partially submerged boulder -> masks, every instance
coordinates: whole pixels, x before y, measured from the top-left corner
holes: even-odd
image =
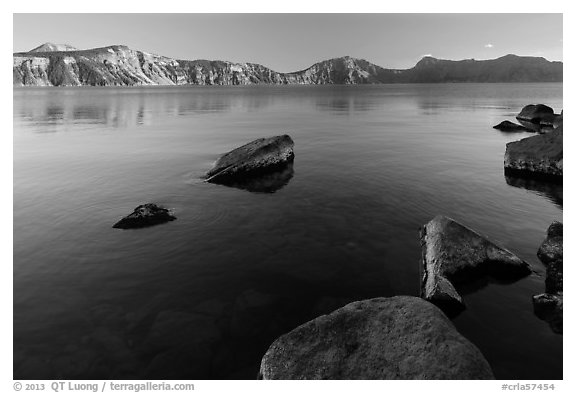
[[[419,298],[406,296],[388,298],[376,298],[351,303],[327,315],[323,315],[300,326],[274,341],[262,358],[259,379],[477,379],[494,379],[489,365],[477,347],[459,334],[450,321],[437,307]]]
[[[233,150],[225,154],[218,159],[211,170],[206,174],[206,182],[223,183],[233,182],[247,177],[256,176],[279,170],[294,159],[294,141],[287,135],[282,135],[266,138],[261,138]]]
[[[542,128],[554,128],[555,122],[557,125],[559,115],[555,114],[552,108],[542,104],[531,104],[524,107],[516,117],[517,120],[524,126],[536,132],[542,132]]]
[[[558,127],[563,124],[563,117],[564,116],[555,114],[553,115],[545,116],[540,119],[540,123],[539,124],[541,133],[547,133]]]
[[[136,207],[133,212],[113,225],[113,228],[126,229],[142,228],[163,223],[177,219],[168,209],[162,208],[152,203],[148,203]]]
[[[547,236],[537,252],[539,258],[546,267],[545,293],[533,297],[534,312],[540,318],[547,321],[550,325],[553,331],[557,333],[562,333],[563,311],[563,224],[559,222],[555,221],[550,226],[547,231]]]
[[[546,265],[553,263],[558,260],[563,258],[563,224],[555,220],[549,227],[547,231],[547,237],[541,245],[537,252],[538,258]]]
[[[554,333],[563,334],[563,293],[555,294],[551,294],[545,293],[543,294],[533,296],[533,306],[535,315],[539,318],[547,322]]]
[[[503,121],[497,125],[493,126],[493,128],[501,131],[508,132],[536,132],[533,130],[509,121],[505,120],[506,121]]]
[[[519,120],[529,121],[534,123],[539,121],[542,117],[547,116],[551,114],[554,114],[554,110],[550,107],[546,105],[542,104],[529,104],[531,105],[526,105],[516,117]]]
[[[506,175],[535,177],[553,181],[561,181],[563,174],[563,127],[562,125],[547,134],[537,135],[514,142],[511,142],[506,145],[504,164]]]
[[[420,236],[422,252],[422,271],[421,294],[423,298],[436,304],[450,314],[456,313],[464,308],[462,300],[454,285],[465,286],[484,279],[488,276],[499,279],[515,279],[523,277],[532,272],[528,264],[509,251],[494,244],[478,233],[447,217],[438,215],[420,229]]]

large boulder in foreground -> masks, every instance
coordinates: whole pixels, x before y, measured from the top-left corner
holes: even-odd
[[[558,333],[562,333],[563,329],[563,230],[563,224],[557,221],[552,223],[548,229],[546,238],[538,250],[537,255],[542,262],[546,267],[545,293],[533,297],[534,312],[540,318],[547,321],[554,332]]]
[[[538,178],[553,181],[561,181],[563,174],[563,125],[546,134],[529,137],[515,142],[511,142],[506,145],[505,160],[504,158],[505,173],[510,176],[524,176]]]
[[[544,128],[554,128],[554,124],[558,124],[558,118],[562,115],[556,115],[551,107],[541,104],[531,104],[524,107],[516,117],[517,120],[524,126],[536,132],[542,132]]]
[[[457,284],[464,287],[468,284],[477,283],[486,280],[486,276],[506,280],[520,278],[532,273],[528,264],[509,251],[496,245],[471,229],[447,217],[439,215],[422,227],[420,233],[422,257],[421,266],[422,271],[421,294],[423,298],[436,304],[450,314],[461,311],[464,307],[461,297],[453,285]]]
[[[259,378],[264,379],[435,379],[494,379],[489,365],[477,347],[459,334],[450,321],[436,306],[416,297],[399,296],[390,298],[376,298],[351,303],[327,315],[321,316],[300,326],[274,341],[262,359]]]
[[[273,171],[277,171],[294,159],[294,141],[287,135],[282,135],[266,138],[261,138],[233,150],[225,154],[218,159],[211,170],[206,174],[206,181],[217,183],[225,183],[252,176],[256,176]]]
[[[174,220],[177,218],[167,209],[159,207],[155,204],[149,203],[136,207],[133,212],[113,225],[113,228],[126,229],[130,229],[141,228],[159,224]]]

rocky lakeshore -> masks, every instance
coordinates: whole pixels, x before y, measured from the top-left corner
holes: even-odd
[[[115,240],[114,252],[133,242],[129,253],[112,260],[115,277],[148,274],[149,282],[162,281],[167,284],[154,286],[149,297],[145,285],[141,292],[129,291],[136,305],[105,295],[105,307],[92,308],[92,300],[79,304],[90,304],[88,333],[71,342],[49,363],[34,357],[31,349],[15,361],[19,375],[32,375],[34,369],[67,371],[57,377],[117,377],[166,379],[255,378],[258,365],[260,379],[490,379],[529,374],[530,363],[541,351],[544,363],[558,352],[541,350],[551,337],[561,340],[562,292],[562,265],[557,262],[563,230],[553,223],[537,255],[549,266],[547,279],[536,275],[515,283],[532,271],[525,261],[532,263],[547,226],[559,208],[535,195],[544,193],[524,179],[503,181],[498,164],[504,145],[496,145],[496,182],[488,184],[509,191],[500,195],[522,198],[522,204],[506,205],[516,198],[493,198],[505,209],[481,209],[488,201],[480,196],[475,206],[453,189],[434,186],[446,173],[413,193],[412,183],[401,183],[402,191],[394,193],[396,177],[387,173],[379,177],[386,167],[397,170],[393,162],[379,161],[380,149],[369,160],[379,166],[365,178],[345,167],[370,169],[343,153],[355,139],[345,140],[343,151],[311,166],[311,156],[318,156],[317,134],[310,142],[295,130],[279,135],[291,127],[266,127],[243,135],[216,136],[200,154],[183,144],[180,162],[163,170],[176,175],[153,175],[161,186],[138,194],[142,201],[157,201],[158,205],[143,204],[114,227],[154,227],[136,231],[117,231],[109,228],[117,215],[131,212],[137,182],[147,182],[156,163],[147,161],[150,151],[145,151],[147,167],[134,165],[130,187],[121,192],[114,211],[104,210],[102,231]],[[520,216],[516,226],[490,212],[508,209],[512,220],[520,207],[532,204],[551,218]],[[495,135],[495,140],[514,137],[478,127],[480,137]],[[519,334],[531,331],[533,337],[545,336],[539,347]],[[324,186],[311,173],[326,165],[321,175],[330,179]],[[49,299],[66,313],[70,309],[62,299]],[[215,279],[223,269],[231,272],[229,281]],[[218,258],[207,258],[204,249],[218,249]],[[501,356],[494,348],[516,353],[516,357]],[[426,203],[437,194],[449,202]],[[176,191],[165,192],[170,182],[179,183]],[[148,262],[141,255],[152,253],[154,261]],[[347,215],[344,206],[358,205]],[[369,188],[371,182],[383,184],[381,188]],[[303,231],[300,238],[293,236],[294,229]],[[249,140],[271,132],[277,135]],[[182,233],[182,243],[175,243],[177,234]],[[345,163],[340,168],[333,164],[339,160]],[[540,220],[546,225],[527,225]],[[393,201],[390,208],[381,201]],[[290,221],[303,224],[289,227]],[[334,205],[326,210],[322,203]],[[346,229],[336,234],[335,227]],[[465,324],[478,324],[472,329]]]
[[[548,133],[527,138],[521,140],[516,142],[511,142],[507,144],[504,160],[505,174],[510,175],[533,177],[553,181],[562,181],[563,173],[563,127],[562,125]]]
[[[545,133],[558,127],[563,121],[563,112],[560,114],[555,114],[552,108],[543,104],[531,104],[524,107],[516,117],[517,120],[525,127],[535,132]]]
[[[524,107],[516,117],[526,129],[540,134],[507,144],[504,159],[505,175],[510,176],[534,178],[555,182],[561,182],[563,174],[563,111],[559,114],[555,114],[553,109],[543,104],[531,104]],[[506,128],[511,129],[517,126],[508,121]]]
[[[533,273],[529,264],[483,235],[448,217],[439,215],[421,227],[420,298],[407,296],[368,299],[350,303],[328,314],[319,316],[277,338],[266,351],[260,364],[259,379],[493,379],[494,375],[488,362],[476,346],[457,331],[450,320],[466,309],[460,290],[478,289],[493,281],[503,284],[510,283]],[[205,175],[206,182],[239,188],[254,192],[274,192],[287,183],[293,175],[294,142],[289,135],[279,135],[255,140],[223,154]],[[160,353],[148,367],[147,375],[171,375],[165,366],[180,357],[192,363],[201,359],[190,360],[187,351],[205,350],[218,340],[209,318],[176,312],[159,313],[151,327],[145,346],[152,353]],[[562,223],[553,223],[548,230],[548,236],[538,251],[538,257],[546,266],[546,293],[533,296],[534,314],[549,323],[554,332],[562,334],[563,289],[562,284]],[[506,145],[506,168],[513,167],[521,172],[538,172],[549,177],[562,176],[562,123],[556,129]],[[149,226],[176,219],[170,211],[152,204],[138,206],[133,213],[119,221],[114,227],[123,229]],[[173,331],[183,335],[191,334],[190,325],[206,324],[207,337],[199,337],[189,349],[177,348],[180,338],[167,336],[166,332]],[[508,122],[499,129],[527,132],[533,130]]]
[[[553,331],[561,334],[563,331],[563,224],[559,222],[553,222],[548,229],[546,238],[538,250],[537,254],[539,259],[546,267],[545,293],[533,296],[534,313],[540,318],[548,322]]]
[[[462,343],[466,349],[440,345],[441,350],[427,347],[427,334],[431,333],[436,343],[445,337],[435,330],[440,324],[447,323],[440,329],[447,334],[455,334],[452,343],[458,342],[457,333],[446,316],[453,317],[464,310],[465,306],[457,288],[483,287],[492,279],[502,284],[514,281],[534,273],[529,264],[475,231],[447,217],[437,216],[421,228],[420,235],[422,249],[421,270],[421,297],[429,303],[409,297],[377,298],[351,303],[329,314],[318,317],[283,335],[273,342],[261,361],[259,379],[478,379],[493,378],[490,368],[481,353]],[[517,175],[556,181],[562,178],[562,126],[562,115],[555,115],[551,108],[541,105],[529,105],[517,116],[522,125],[506,121],[493,128],[509,132],[537,132],[541,134],[506,145],[505,164],[507,177]],[[555,222],[550,226],[546,239],[538,250],[538,257],[546,266],[545,293],[533,297],[534,313],[540,318],[548,322],[555,333],[562,334],[563,290],[562,223]],[[424,320],[426,328],[419,325]]]

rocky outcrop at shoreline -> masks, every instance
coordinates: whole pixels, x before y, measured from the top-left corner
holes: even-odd
[[[561,181],[563,174],[563,125],[545,134],[537,135],[507,144],[504,161],[505,174],[508,175],[534,177],[554,181]]]
[[[437,305],[450,314],[457,313],[465,307],[461,297],[454,285],[463,286],[479,280],[485,280],[486,276],[502,279],[515,279],[523,277],[532,272],[528,264],[509,251],[494,244],[478,233],[447,217],[441,215],[436,217],[421,228],[420,233],[422,251],[421,270],[422,274],[421,283],[421,296]]]
[[[294,160],[294,141],[287,135],[283,135],[266,138],[260,138],[233,150],[220,157],[215,163],[213,167],[206,175],[206,181],[225,185],[229,184],[233,185],[240,181],[274,172],[281,171],[290,163]]]
[[[517,120],[524,126],[532,131],[544,133],[558,127],[562,123],[563,113],[559,115],[555,114],[553,109],[551,107],[541,104],[531,104],[524,107],[516,117]]]
[[[133,212],[113,225],[113,228],[126,229],[130,229],[141,228],[164,223],[170,221],[177,219],[168,209],[162,208],[152,203],[141,205],[135,208]]]
[[[298,327],[274,341],[262,358],[259,379],[456,379],[494,379],[493,373],[482,353],[456,330],[448,318],[435,305],[415,297],[400,296],[388,298],[376,298],[351,303],[327,315],[321,316]]]
[[[554,332],[559,333],[563,333],[563,224],[559,222],[553,222],[548,229],[546,238],[538,250],[537,255],[541,261],[546,267],[545,293],[533,297],[534,312],[540,318],[547,321]]]

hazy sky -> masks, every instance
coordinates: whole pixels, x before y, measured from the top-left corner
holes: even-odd
[[[424,55],[448,59],[474,58],[479,59],[495,58],[509,53],[544,57],[550,60],[562,60],[562,14],[14,14],[14,51],[27,51],[45,42],[66,43],[82,49],[118,44],[123,44],[132,48],[179,59],[204,59],[259,63],[281,72],[294,71],[306,68],[317,61],[346,55],[362,58],[387,68],[410,68]]]

